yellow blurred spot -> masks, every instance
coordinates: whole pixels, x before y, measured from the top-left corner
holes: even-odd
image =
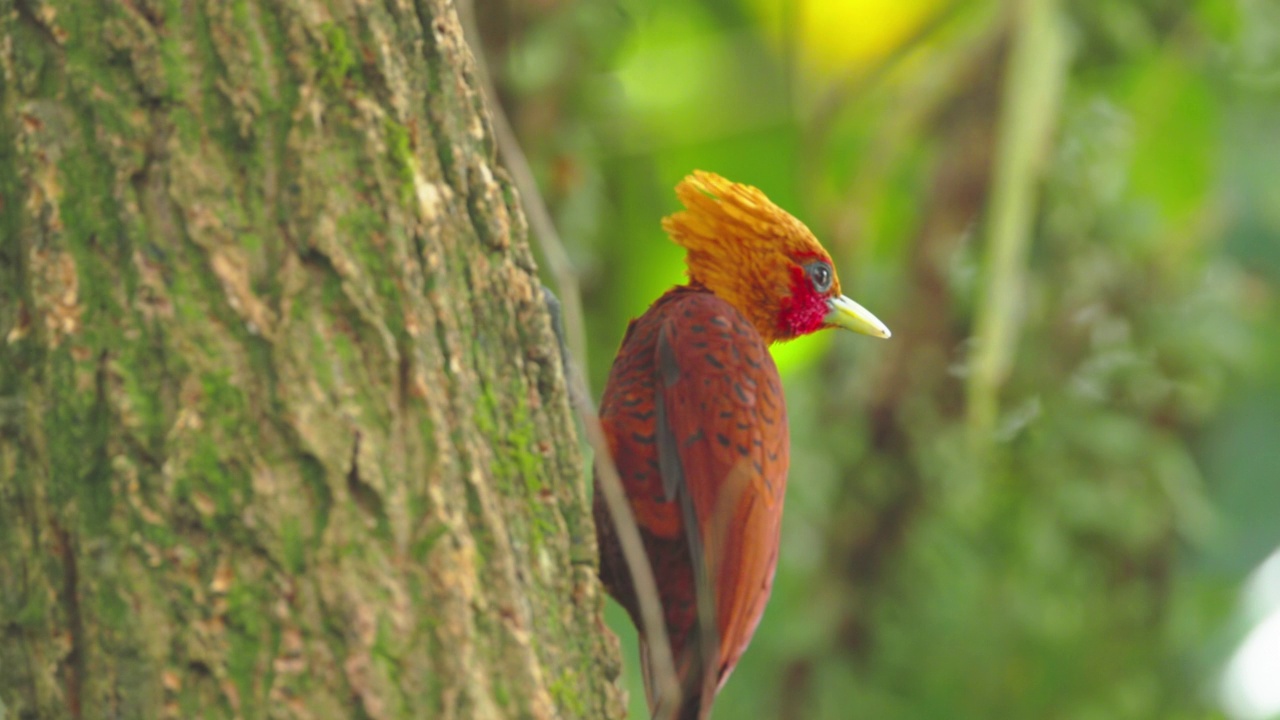
[[[821,73],[839,73],[860,69],[882,58],[901,44],[940,8],[944,0],[746,0],[747,5],[755,12],[767,35],[781,47],[793,42],[808,69]]]

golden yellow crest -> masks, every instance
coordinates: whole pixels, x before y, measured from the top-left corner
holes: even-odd
[[[661,224],[673,240],[687,250],[686,263],[691,282],[705,287],[733,305],[751,321],[768,343],[782,338],[778,326],[778,315],[782,302],[792,291],[796,271],[804,262],[831,259],[813,234],[802,222],[775,204],[760,189],[731,181],[711,172],[695,171],[676,186],[676,194],[686,208],[665,218]],[[839,295],[839,281],[835,278],[832,290]]]

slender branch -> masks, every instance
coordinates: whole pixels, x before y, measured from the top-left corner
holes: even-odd
[[[676,673],[673,654],[666,630],[665,621],[652,567],[645,552],[639,529],[625,495],[617,469],[610,454],[604,432],[580,372],[575,372],[571,381],[573,403],[582,420],[588,440],[594,451],[598,491],[603,493],[638,600],[645,640],[649,645],[654,674],[655,698],[674,698],[674,702],[664,703],[666,710],[658,720],[673,717],[680,704],[680,687]]]
[[[1006,77],[1000,117],[990,212],[989,238],[984,259],[985,274],[976,321],[976,347],[968,382],[968,420],[975,442],[985,446],[998,416],[998,391],[1009,370],[1025,288],[1025,265],[1036,207],[1036,190],[1050,142],[1071,53],[1055,0],[1013,0],[1015,37]]]
[[[582,368],[588,367],[584,316],[577,273],[565,248],[532,171],[499,98],[482,51],[472,0],[459,0],[458,5],[465,32],[470,39],[477,72],[492,120],[499,153],[515,184],[535,238],[553,278],[563,307],[567,340],[571,354]],[[589,392],[589,379],[583,379]]]
[[[637,595],[645,641],[649,646],[658,698],[674,698],[656,720],[671,720],[679,706],[681,692],[654,574],[645,551],[639,528],[629,505],[594,404],[586,376],[586,346],[582,307],[577,275],[559,237],[528,163],[498,98],[480,48],[472,0],[458,0],[463,27],[471,39],[477,69],[493,120],[496,138],[501,156],[511,173],[537,239],[553,274],[564,310],[569,345],[572,357],[567,378],[572,404],[582,420],[588,442],[594,454],[598,491],[602,493]]]

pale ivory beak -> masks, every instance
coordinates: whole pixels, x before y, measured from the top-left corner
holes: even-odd
[[[824,318],[824,322],[830,326],[842,328],[861,334],[882,338],[889,338],[891,333],[887,326],[869,311],[853,300],[843,295],[828,300],[829,311]]]

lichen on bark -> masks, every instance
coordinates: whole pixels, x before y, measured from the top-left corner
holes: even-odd
[[[168,0],[98,3],[68,0],[0,0],[0,575],[0,703],[14,717],[391,717],[494,718],[620,717],[616,653],[602,629],[582,466],[556,348],[515,194],[501,169],[457,18],[445,0],[328,1]]]

